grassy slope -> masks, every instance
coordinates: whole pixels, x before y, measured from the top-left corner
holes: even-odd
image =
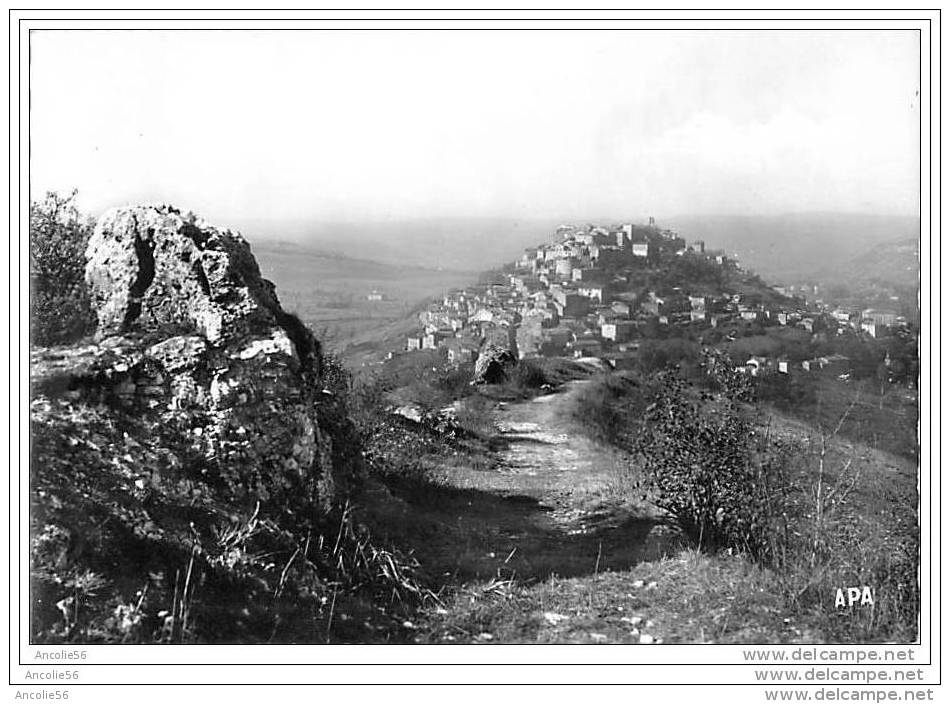
[[[415,314],[424,301],[441,296],[450,289],[474,282],[479,275],[472,272],[438,270],[409,266],[399,266],[329,254],[297,245],[262,242],[253,244],[263,275],[277,284],[280,299],[286,309],[294,312],[310,325],[329,348],[338,351],[352,346],[357,365],[382,351],[401,347],[408,332],[419,327]],[[365,298],[374,289],[385,296],[384,301],[372,302]]]
[[[909,641],[915,638],[914,593],[899,593],[914,562],[916,522],[916,469],[914,462],[841,437],[828,438],[823,477],[826,490],[839,490],[842,502],[827,509],[821,524],[826,551],[813,568],[799,560],[786,573],[760,568],[741,555],[705,555],[684,547],[644,504],[634,501],[622,458],[603,445],[588,442],[580,453],[592,467],[590,472],[559,478],[536,473],[511,449],[538,443],[537,437],[506,438],[497,428],[497,419],[534,420],[557,435],[572,430],[544,412],[523,416],[526,402],[514,402],[492,412],[497,433],[450,457],[432,458],[442,483],[402,495],[403,517],[411,517],[411,524],[389,516],[385,526],[397,544],[414,545],[422,566],[443,589],[442,602],[417,616],[414,625],[417,642],[571,643],[702,642],[735,643]],[[803,421],[772,414],[770,432],[798,448],[793,480],[806,506],[815,490],[818,465],[813,430]],[[835,609],[836,588],[865,584],[875,587],[876,608]]]
[[[771,411],[828,430],[834,428],[843,417],[840,434],[844,437],[865,443],[872,448],[881,449],[904,458],[917,459],[919,452],[918,428],[919,412],[919,394],[917,390],[886,384],[881,395],[881,385],[874,380],[861,380],[844,383],[828,375],[812,379],[815,389],[814,399],[794,404],[784,402],[775,404]]]
[[[470,584],[440,613],[436,612],[426,624],[421,640],[431,642],[573,643],[726,643],[793,642],[812,640],[815,634],[798,627],[788,615],[773,576],[738,556],[706,556],[691,550],[682,550],[656,560],[644,561],[625,571],[609,571],[568,578],[554,576],[534,585],[498,580]]]
[[[536,498],[497,493],[493,477],[499,472],[497,443],[488,435],[464,448],[427,458],[431,470],[443,483],[369,502],[365,517],[385,539],[414,548],[431,583],[443,587],[443,603],[416,618],[416,640],[427,642],[637,642],[643,634],[667,642],[759,642],[912,639],[905,620],[887,613],[889,594],[880,594],[881,612],[836,613],[833,607],[834,587],[875,580],[890,568],[886,562],[871,564],[887,550],[905,550],[907,531],[913,531],[916,490],[913,463],[844,438],[833,441],[835,457],[858,456],[859,489],[853,495],[850,509],[833,518],[831,532],[840,529],[839,551],[855,560],[840,559],[835,570],[826,570],[795,599],[787,599],[788,582],[736,555],[708,556],[670,546],[669,556],[644,561],[611,559],[601,554],[606,535],[618,543],[631,534],[614,526],[597,541],[560,541],[537,521],[544,514]],[[431,285],[432,291],[458,282],[458,274],[404,269],[398,275],[362,264],[347,274],[334,258],[324,258],[325,275],[297,279],[298,287],[325,296],[344,294],[357,297],[370,288],[399,287],[402,275],[411,280],[408,297]],[[311,321],[329,321],[344,329],[351,314],[354,326],[343,334],[366,359],[383,346],[393,346],[414,324],[413,318],[356,305],[343,310],[320,306]],[[804,422],[773,413],[775,433],[802,439],[812,430]],[[844,389],[836,387],[837,402],[823,404],[824,424],[844,408]],[[867,426],[860,404],[842,434],[862,438],[851,427]],[[520,533],[521,552],[510,558],[506,537]],[[601,487],[604,502],[614,501],[619,490],[615,484]],[[303,259],[283,254],[284,266],[296,271]],[[305,288],[315,278],[326,290]],[[808,485],[809,470],[803,467],[802,486]],[[273,272],[282,283],[293,278]],[[595,510],[596,499],[582,510]]]

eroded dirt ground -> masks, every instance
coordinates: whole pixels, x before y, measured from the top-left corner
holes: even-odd
[[[587,381],[574,381],[554,393],[523,401],[497,403],[490,413],[494,430],[482,456],[462,456],[442,467],[444,481],[424,496],[405,495],[393,524],[412,524],[414,552],[431,582],[445,585],[439,600],[411,626],[418,642],[639,642],[640,634],[630,624],[639,618],[612,597],[609,610],[618,630],[607,635],[583,626],[576,633],[568,627],[573,617],[564,607],[575,602],[586,610],[594,608],[595,597],[581,583],[605,580],[645,561],[656,560],[679,547],[676,535],[647,504],[630,503],[623,458],[583,436],[571,423],[568,411],[573,396]],[[503,619],[511,629],[491,623],[462,623],[484,620],[478,612],[484,607],[488,620]]]

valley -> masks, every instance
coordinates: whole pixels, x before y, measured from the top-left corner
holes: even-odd
[[[282,304],[297,315],[316,332],[327,350],[342,355],[353,365],[360,366],[381,358],[380,350],[396,346],[415,324],[415,313],[430,298],[439,297],[453,287],[474,283],[479,277],[478,271],[444,270],[358,259],[290,242],[265,242],[254,243],[254,251],[259,261],[263,275],[276,283]]]

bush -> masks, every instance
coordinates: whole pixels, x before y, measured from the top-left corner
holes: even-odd
[[[530,397],[546,386],[555,387],[572,380],[582,379],[590,377],[593,373],[591,369],[568,359],[552,357],[536,357],[521,359],[510,373],[509,377],[504,386],[506,391],[510,392],[513,396]]]
[[[698,397],[689,393],[685,383],[669,372],[660,375],[660,387],[653,403],[647,408],[644,425],[636,440],[636,451],[643,463],[643,489],[657,506],[668,512],[688,537],[705,549],[739,548],[762,562],[769,562],[776,547],[775,516],[781,516],[786,486],[783,455],[767,436],[758,436],[752,422],[744,416],[737,403],[727,398],[715,403],[709,396]]]
[[[384,482],[412,489],[419,489],[440,481],[429,458],[450,452],[453,445],[450,438],[441,433],[431,422],[416,422],[392,413],[391,409],[394,394],[414,396],[412,389],[407,387],[394,388],[393,383],[399,383],[391,373],[359,375],[353,378],[346,375],[346,406],[359,436],[358,443],[369,475]],[[426,421],[432,421],[431,410],[440,406],[420,406]],[[418,403],[417,399],[400,399],[406,403]]]
[[[546,384],[550,383],[541,362],[542,361],[530,359],[520,360],[514,371],[515,379],[515,383],[522,388],[535,390],[539,389]]]
[[[353,381],[352,374],[348,371],[339,357],[332,353],[324,353],[322,357],[321,372],[321,382],[324,389],[344,399],[349,399],[353,388]]]
[[[674,338],[666,340],[646,339],[640,344],[638,361],[640,368],[646,373],[662,370],[672,365],[676,365],[686,368],[693,368],[699,360],[700,348],[697,343],[679,338]]]
[[[42,346],[71,343],[89,334],[95,329],[95,317],[84,279],[85,251],[92,229],[92,224],[82,218],[74,203],[76,191],[64,196],[49,192],[43,201],[32,203],[30,209],[30,228],[31,344]]]

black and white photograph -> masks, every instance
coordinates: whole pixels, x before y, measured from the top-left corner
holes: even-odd
[[[564,645],[594,661],[678,663],[685,645],[702,661],[773,667],[787,656],[820,666],[827,646],[864,647],[892,666],[919,667],[937,633],[932,580],[939,554],[930,414],[931,248],[939,246],[931,173],[932,37],[927,19],[810,23],[637,21],[455,23],[448,11],[431,20],[374,24],[353,13],[332,22],[136,19],[134,12],[69,24],[41,18],[20,28],[20,152],[11,161],[12,222],[19,222],[21,366],[19,482],[10,489],[12,541],[20,546],[19,637],[20,665],[83,666],[48,658],[184,663],[231,646],[227,658],[351,657],[454,662],[557,662]],[[881,685],[904,689],[922,684],[906,672]]]

